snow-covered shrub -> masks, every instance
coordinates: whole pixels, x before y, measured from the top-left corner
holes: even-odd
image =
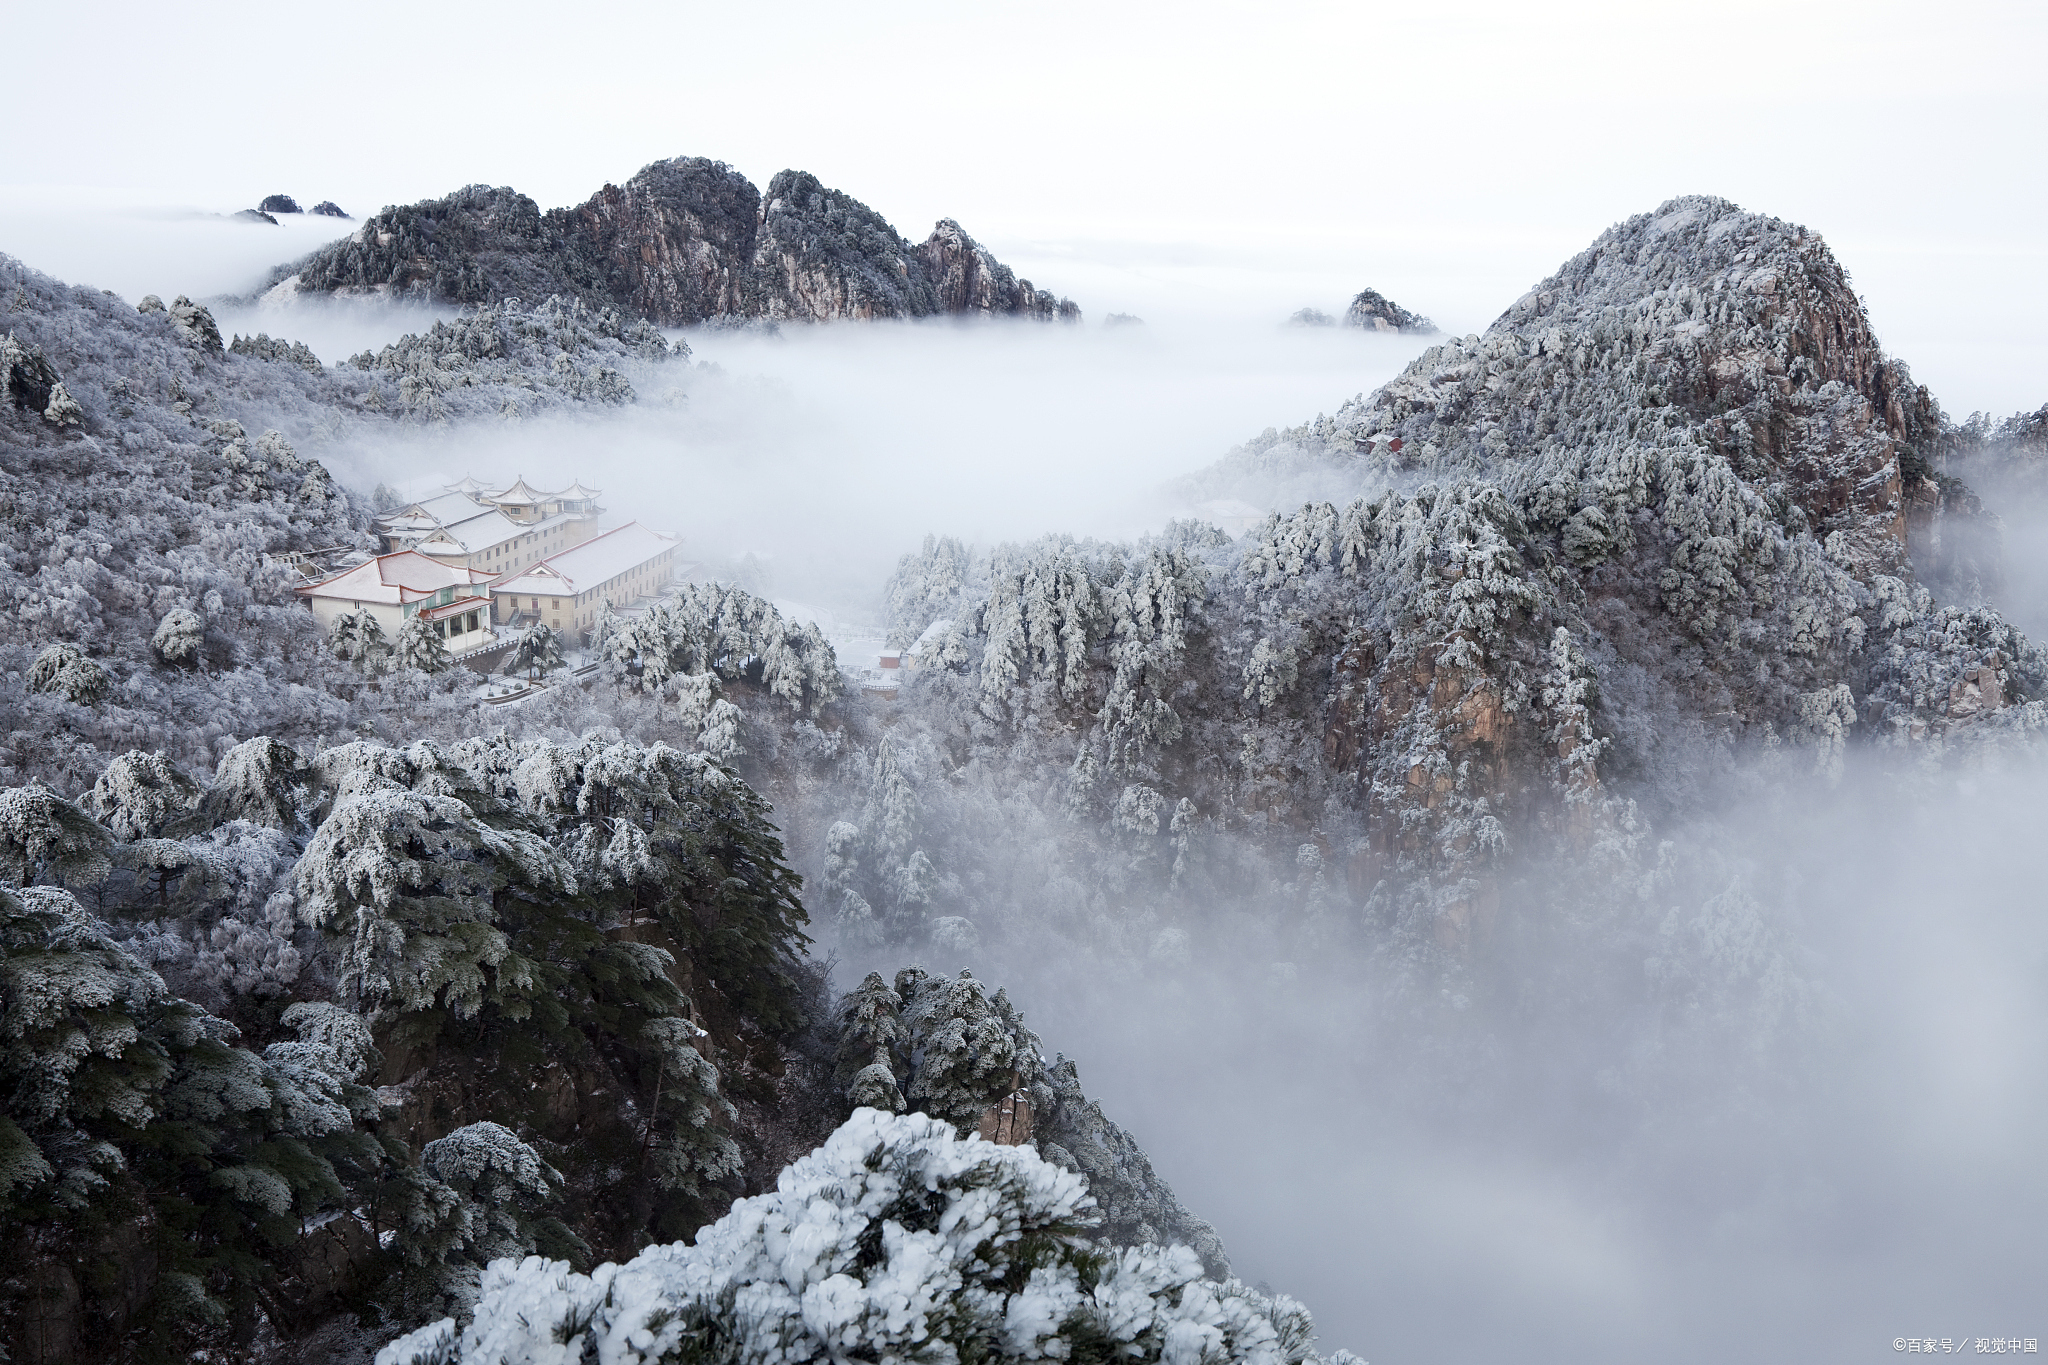
[[[959,1138],[942,1120],[862,1108],[820,1147],[785,1170],[773,1192],[739,1201],[692,1244],[662,1245],[584,1276],[539,1257],[490,1265],[471,1322],[459,1331],[452,1319],[421,1328],[380,1351],[377,1365],[540,1365],[594,1358],[615,1365],[671,1365],[716,1359],[738,1365],[864,1358],[924,1361],[1077,1359],[1219,1365],[1318,1365],[1311,1318],[1301,1304],[1230,1281],[1204,1280],[1200,1260],[1186,1247],[1145,1246],[1104,1253],[1087,1240],[1096,1215],[1084,1181],[1027,1148]]]
[[[177,608],[163,615],[152,637],[151,646],[158,658],[167,664],[185,668],[196,667],[199,662],[205,634],[205,622],[198,613],[184,608]]]
[[[103,880],[111,870],[108,833],[87,814],[37,780],[25,786],[0,790],[0,877],[8,883],[25,886],[45,876],[87,886]]]
[[[30,670],[27,681],[30,691],[58,696],[79,706],[93,706],[103,698],[112,681],[106,670],[75,645],[59,642],[48,647],[39,654]]]
[[[120,840],[133,840],[186,833],[205,794],[199,784],[169,761],[162,750],[151,753],[133,750],[113,760],[97,781],[83,805]]]
[[[43,419],[54,426],[61,427],[82,425],[84,418],[84,409],[71,395],[62,383],[58,382],[51,387],[47,403],[42,412]]]

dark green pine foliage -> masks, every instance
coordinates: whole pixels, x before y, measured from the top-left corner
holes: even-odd
[[[704,755],[592,736],[573,745],[499,737],[439,748],[352,743],[305,758],[267,739],[230,749],[209,788],[154,754],[124,754],[103,773],[84,810],[39,784],[0,791],[0,846],[9,882],[54,882],[0,895],[0,1231],[31,1248],[14,1278],[0,1281],[0,1331],[35,1358],[180,1360],[196,1349],[242,1351],[261,1322],[287,1342],[347,1314],[382,1331],[465,1309],[487,1260],[538,1253],[584,1264],[687,1235],[740,1190],[744,1164],[720,1067],[779,1066],[777,1049],[808,1022],[804,911],[763,800]]]
[[[274,1043],[259,1053],[237,1045],[236,1027],[167,992],[162,980],[113,940],[67,891],[33,887],[0,895],[0,1088],[7,1100],[0,1131],[0,1236],[37,1252],[8,1284],[15,1337],[45,1354],[61,1343],[89,1358],[177,1359],[185,1355],[191,1331],[253,1321],[259,1302],[286,1331],[296,1315],[276,1294],[278,1261],[299,1240],[305,1220],[347,1203],[351,1190],[365,1188],[399,1156],[363,1127],[377,1112],[375,1095],[356,1081],[354,1066],[327,1043],[303,1040]],[[81,1286],[101,1310],[80,1322],[51,1311],[80,1294]],[[153,1272],[111,1289],[102,1282],[141,1261]]]

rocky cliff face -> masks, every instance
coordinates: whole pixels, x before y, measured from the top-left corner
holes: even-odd
[[[273,278],[307,292],[395,292],[456,304],[563,295],[595,306],[611,305],[663,326],[752,319],[807,321],[970,315],[1079,320],[1079,308],[1018,278],[949,219],[920,247],[907,242],[874,209],[800,171],[781,171],[763,194],[735,170],[704,158],[680,157],[645,167],[622,186],[607,185],[580,206],[543,212],[530,199],[507,188],[469,187],[444,199],[383,211],[345,242],[333,244]]]
[[[774,177],[763,202],[752,267],[766,297],[766,316],[807,322],[843,318],[872,319],[927,316],[936,310],[920,273],[912,270],[908,246],[879,214],[845,193],[826,187],[806,172],[784,171]]]
[[[607,185],[582,205],[549,215],[563,224],[563,240],[583,248],[594,258],[604,294],[624,309],[660,325],[675,325],[724,316],[757,316],[760,294],[751,270],[761,195],[747,179],[723,164],[700,158],[678,158],[650,165],[622,186]]]
[[[936,312],[990,316],[1019,315],[1043,320],[1080,321],[1080,310],[1073,302],[1033,288],[1029,280],[1021,280],[964,232],[958,223],[950,219],[940,221],[916,255],[930,285]]]
[[[1389,300],[1375,290],[1367,287],[1354,297],[1344,316],[1344,325],[1376,331],[1421,334],[1435,334],[1440,330],[1426,317],[1410,312]]]

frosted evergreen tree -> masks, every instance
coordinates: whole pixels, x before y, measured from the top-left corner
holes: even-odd
[[[629,624],[606,602],[601,607],[590,633],[590,654],[600,662],[604,678],[616,687],[622,687],[640,654],[638,643]],[[691,722],[686,718],[686,728]]]
[[[830,644],[811,622],[792,627],[770,603],[731,585],[689,583],[654,605],[620,635],[619,656],[625,657],[627,637],[640,669],[640,686],[655,692],[677,675],[712,673],[721,681],[755,683],[789,707],[816,717],[840,692],[839,671]]]
[[[203,819],[198,812],[205,793],[199,783],[172,764],[162,750],[151,753],[133,750],[112,760],[83,802],[86,809],[117,838],[125,841],[195,833]]]
[[[403,669],[415,669],[431,675],[445,671],[450,665],[450,656],[444,640],[433,624],[420,615],[416,614],[406,619],[395,639],[392,654],[394,666]]]
[[[243,819],[285,831],[302,825],[315,803],[307,778],[307,763],[295,749],[273,738],[261,737],[238,744],[222,755],[203,801],[209,822],[217,824]]]
[[[711,758],[721,762],[729,762],[747,752],[740,736],[744,718],[738,707],[728,700],[721,698],[712,704],[705,718],[697,740],[698,747]]]
[[[499,831],[477,823],[463,802],[377,783],[338,799],[293,874],[303,920],[336,938],[339,988],[367,1008],[387,1004],[410,1012],[442,1007],[459,1019],[474,1017],[487,1003],[520,1010],[537,987],[531,963],[496,922],[492,900],[514,883],[573,893],[574,875],[561,856],[532,834]]]
[[[1083,1178],[1044,1160],[1028,1148],[961,1139],[941,1120],[862,1108],[817,1150],[788,1167],[774,1192],[739,1201],[693,1243],[653,1247],[624,1265],[605,1265],[586,1277],[542,1258],[495,1262],[486,1272],[473,1320],[459,1332],[452,1318],[420,1329],[381,1350],[376,1365],[530,1365],[581,1357],[634,1365],[691,1359],[710,1345],[735,1365],[836,1358],[869,1351],[884,1359],[1017,1360],[1083,1358],[1084,1351],[1141,1365],[1164,1361],[1246,1365],[1319,1365],[1310,1315],[1294,1300],[1265,1295],[1235,1280],[1206,1281],[1199,1258],[1186,1247],[1143,1246],[1104,1254],[1087,1241],[1098,1215]],[[1353,1365],[1340,1352],[1331,1365]]]
[[[329,637],[329,645],[336,658],[352,664],[358,672],[367,675],[378,671],[391,652],[391,645],[376,614],[366,609],[359,612],[343,612],[336,616]]]
[[[525,670],[531,680],[537,681],[554,669],[561,667],[564,661],[557,632],[544,622],[537,622],[521,635],[514,652],[512,668]]]
[[[25,786],[0,790],[0,877],[22,887],[45,879],[63,884],[85,886],[103,881],[111,869],[110,854],[111,836],[88,815],[37,780]]]
[[[699,734],[706,726],[713,706],[719,698],[718,680],[715,674],[707,672],[680,675],[675,681],[676,691],[677,716],[685,734]]]
[[[38,654],[28,674],[27,682],[30,691],[58,696],[79,706],[94,706],[102,700],[113,681],[104,667],[86,656],[78,646],[59,642],[48,647]]]
[[[899,1025],[911,1070],[904,1093],[912,1108],[951,1121],[964,1136],[975,1132],[985,1111],[1036,1071],[1039,1044],[1001,989],[991,998],[982,984],[966,972],[950,978],[910,968],[898,973],[894,992],[904,1003]]]
[[[161,661],[172,666],[190,669],[199,666],[206,625],[199,613],[183,608],[177,608],[165,614],[160,620],[151,640],[151,647]]]
[[[235,1028],[168,994],[161,979],[110,939],[67,892],[38,886],[0,897],[0,1079],[10,1099],[0,1123],[0,1225],[34,1230],[33,1247],[86,1254],[93,1227],[109,1215],[132,1219],[137,1199],[146,1201],[150,1219],[179,1229],[153,1248],[151,1315],[121,1326],[147,1352],[170,1356],[176,1331],[252,1313],[273,1272],[255,1249],[292,1244],[310,1218],[357,1204],[386,1167],[387,1151],[360,1127],[379,1107],[331,1048],[304,1041],[274,1043],[258,1053],[234,1045]]]
[[[494,1121],[468,1124],[424,1145],[417,1170],[404,1187],[397,1244],[414,1284],[408,1285],[411,1310],[433,1312],[452,1308],[466,1316],[476,1298],[478,1277],[489,1262],[504,1257],[519,1259],[539,1251],[551,1256],[586,1257],[589,1249],[549,1210],[560,1202],[563,1176],[511,1131]]]

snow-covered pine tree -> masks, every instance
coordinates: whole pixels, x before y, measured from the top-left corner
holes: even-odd
[[[132,840],[150,837],[178,837],[199,830],[203,818],[198,812],[205,793],[200,784],[175,766],[161,749],[153,753],[131,750],[113,760],[97,780],[82,805],[119,840]]]
[[[452,1310],[467,1317],[475,1302],[480,1278],[490,1261],[509,1257],[516,1261],[535,1254],[583,1261],[590,1249],[550,1210],[561,1202],[563,1175],[505,1126],[486,1120],[465,1125],[426,1144],[400,1188],[396,1244],[405,1265],[405,1308],[421,1316]]]
[[[1141,1246],[1105,1254],[1086,1239],[1098,1216],[1084,1180],[1024,1147],[961,1139],[943,1120],[861,1108],[818,1149],[787,1168],[775,1191],[743,1200],[690,1244],[660,1246],[586,1276],[540,1258],[495,1263],[487,1272],[473,1320],[459,1331],[452,1318],[417,1330],[381,1350],[376,1365],[528,1365],[586,1356],[622,1365],[654,1365],[693,1359],[711,1343],[733,1365],[831,1358],[862,1350],[890,1359],[1001,1360],[1110,1359],[1141,1364],[1200,1361],[1220,1365],[1319,1365],[1311,1317],[1300,1304],[1231,1281],[1204,1280],[1201,1261],[1186,1247]],[[1339,1351],[1329,1365],[1352,1365],[1355,1358]]]
[[[68,643],[58,643],[49,646],[38,654],[29,672],[27,683],[31,691],[60,697],[80,706],[93,706],[99,703],[111,685],[112,679],[104,667],[87,656],[78,646]]]
[[[511,667],[528,672],[529,679],[536,681],[555,669],[561,667],[564,661],[558,632],[544,622],[536,622],[522,634],[515,649]]]
[[[396,636],[393,647],[393,666],[403,669],[415,669],[431,675],[444,671],[451,663],[445,642],[433,624],[416,613],[406,620]]]
[[[46,879],[61,885],[89,886],[104,880],[111,869],[109,852],[112,841],[107,832],[86,813],[37,780],[25,786],[0,790],[0,879],[24,887]]]
[[[151,647],[159,660],[171,666],[190,669],[198,666],[204,641],[205,623],[199,613],[183,608],[174,608],[161,618],[151,640]]]

